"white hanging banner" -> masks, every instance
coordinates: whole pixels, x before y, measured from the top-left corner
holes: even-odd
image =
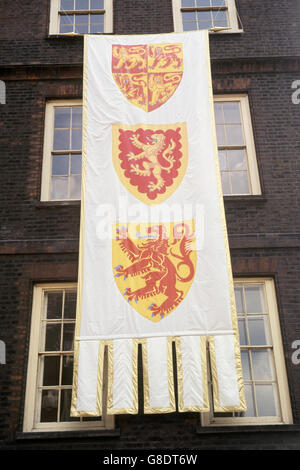
[[[94,380],[88,379],[90,368],[77,367],[85,344],[91,342],[99,343],[99,351],[108,346],[117,368],[108,373],[109,413],[137,412],[137,343],[142,344],[143,358],[148,365],[144,392],[146,412],[170,412],[176,409],[174,397],[172,343],[177,337],[176,352],[181,374],[188,377],[192,390],[182,389],[180,411],[207,409],[206,359],[205,348],[206,338],[218,336],[237,338],[237,325],[232,277],[217,153],[207,30],[188,33],[134,36],[85,36],[83,115],[83,157],[80,250],[75,348],[75,366],[72,407],[72,416],[85,415],[78,404],[83,402],[79,382],[103,383],[103,363],[94,368]],[[244,409],[244,403],[238,341],[218,342],[218,351],[229,348],[228,358],[233,350],[234,381],[238,384],[239,400],[233,405],[239,410]],[[126,357],[126,368],[117,357],[117,350]],[[161,399],[151,391],[159,382]],[[100,397],[93,414],[99,415]],[[123,379],[127,385],[122,390]]]

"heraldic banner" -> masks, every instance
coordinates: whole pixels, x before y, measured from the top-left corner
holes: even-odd
[[[83,141],[82,196],[74,371],[71,416],[102,416],[104,407],[106,414],[137,413],[139,408],[138,377],[142,372],[144,413],[159,413],[209,410],[208,375],[212,378],[214,411],[245,411],[245,404],[233,284],[219,171],[214,119],[208,39],[208,31],[195,32],[136,36],[86,35],[84,50]]]

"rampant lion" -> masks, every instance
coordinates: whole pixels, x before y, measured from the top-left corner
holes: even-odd
[[[152,313],[153,317],[159,314],[163,319],[166,314],[174,309],[183,299],[183,291],[176,287],[177,281],[186,282],[190,282],[193,278],[195,273],[195,269],[190,256],[191,251],[187,249],[187,244],[191,239],[184,234],[179,240],[175,240],[172,245],[179,243],[179,254],[175,254],[169,246],[169,241],[166,237],[162,226],[156,226],[148,229],[148,233],[154,238],[146,240],[148,241],[135,244],[126,233],[126,238],[118,236],[117,239],[122,250],[128,257],[132,264],[125,268],[121,265],[115,267],[116,272],[115,277],[124,276],[124,281],[129,276],[139,276],[140,274],[146,285],[136,290],[126,289],[124,294],[129,302],[133,300],[136,302],[141,299],[149,298],[158,294],[163,294],[167,298],[159,305],[152,303],[148,308]],[[178,272],[183,265],[188,269],[188,274],[184,277],[180,276]],[[170,255],[180,260],[176,267],[171,260]],[[184,223],[179,225],[184,227]]]
[[[138,46],[133,46],[128,49],[124,47],[120,46],[115,46],[113,49],[113,57],[118,60],[118,61],[114,68],[116,70],[120,69],[125,66],[127,70],[131,70],[135,68],[144,69],[146,65],[146,60],[143,56],[145,53],[145,48]]]
[[[180,56],[182,51],[181,47],[176,46],[172,45],[167,45],[162,47],[150,47],[149,54],[152,60],[151,69],[155,69],[158,68],[162,69],[166,68],[171,67],[177,71],[182,65],[182,60]]]
[[[145,144],[139,140],[139,134],[133,134],[130,140],[135,147],[142,150],[139,154],[135,154],[132,152],[126,155],[129,160],[138,160],[145,159],[145,161],[141,162],[140,166],[136,163],[131,165],[131,172],[132,172],[139,176],[145,176],[150,177],[152,174],[157,182],[150,181],[148,188],[150,192],[157,190],[161,190],[165,185],[165,182],[162,176],[162,170],[166,170],[169,174],[174,165],[175,159],[172,153],[175,147],[175,142],[171,139],[167,148],[163,151],[165,144],[165,135],[158,133],[154,133],[151,139],[148,138],[149,142]],[[158,157],[162,151],[162,157],[168,162],[168,166],[164,166],[159,162]]]

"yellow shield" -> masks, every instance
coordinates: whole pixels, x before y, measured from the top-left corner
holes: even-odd
[[[117,85],[121,91],[131,103],[147,112],[150,112],[162,106],[175,92],[181,81],[183,73],[183,53],[182,44],[178,43],[171,44],[137,45],[121,45],[117,44],[112,46],[112,74]]]
[[[176,124],[164,125],[140,124],[133,126],[128,126],[121,124],[112,125],[113,153],[113,162],[115,170],[122,183],[131,194],[144,203],[149,205],[160,204],[173,194],[180,184],[185,174],[188,160],[187,131],[185,123],[174,123]]]
[[[112,228],[116,238],[112,241],[112,253],[113,273],[116,284],[125,301],[142,316],[153,322],[158,322],[173,312],[186,296],[193,282],[196,266],[196,251],[191,247],[195,247],[194,220],[179,223],[137,224],[117,225]]]

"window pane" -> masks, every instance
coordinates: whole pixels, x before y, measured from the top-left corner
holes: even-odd
[[[70,416],[71,402],[72,394],[72,390],[70,389],[64,389],[62,390],[61,391],[61,395],[60,416],[60,421],[63,422],[76,421],[80,421],[80,418],[75,418]]]
[[[73,24],[73,15],[60,15],[60,24],[63,25],[68,25]]]
[[[250,194],[248,178],[248,174],[245,170],[244,172],[240,172],[230,173],[231,177],[232,193],[235,194]]]
[[[72,132],[72,150],[81,150],[82,146],[82,133],[81,129],[73,129]]]
[[[198,28],[199,30],[210,29],[212,27],[212,23],[208,21],[202,21],[200,22],[199,20],[198,24]]]
[[[88,10],[89,8],[89,0],[75,0],[75,9],[78,10]]]
[[[66,292],[65,295],[64,315],[64,318],[69,319],[74,319],[76,316],[76,307],[77,295],[76,291],[72,292]]]
[[[212,11],[212,13],[213,23],[217,26],[227,26],[228,24],[227,19],[227,15],[226,11],[220,10],[218,11]]]
[[[183,22],[183,29],[184,31],[188,31],[197,30],[198,28],[197,23],[195,22]]]
[[[88,29],[88,25],[77,25],[79,26],[75,26],[75,32],[78,34],[87,34],[89,32]]]
[[[222,124],[224,121],[222,108],[222,104],[220,103],[216,103],[214,104],[214,108],[215,118],[216,124]]]
[[[279,415],[276,409],[275,393],[276,393],[275,389],[272,383],[268,385],[256,385],[256,395],[258,411],[258,416],[275,416]]]
[[[184,7],[194,7],[195,5],[195,0],[181,0],[181,6]]]
[[[250,366],[249,352],[247,351],[241,351],[242,368],[243,372],[243,376],[244,380],[249,380],[251,379]]]
[[[248,343],[247,339],[246,324],[244,319],[239,319],[238,322],[239,331],[240,343],[242,345],[247,345]]]
[[[236,287],[234,288],[235,294],[236,307],[237,313],[244,313],[243,296],[243,288],[241,287]]]
[[[73,31],[73,26],[72,24],[70,25],[60,25],[60,30],[59,32],[63,34],[68,33],[74,32]]]
[[[72,108],[72,128],[82,128],[82,108],[80,107],[76,107]]]
[[[227,151],[228,163],[229,169],[234,170],[247,170],[247,168],[245,154],[244,150],[229,150]]]
[[[221,150],[218,152],[219,156],[219,161],[220,171],[225,170],[227,169],[227,165],[226,152],[225,150]]]
[[[60,18],[60,33],[74,32],[73,31],[74,15],[61,15]],[[65,127],[63,126],[56,126],[59,127]],[[68,126],[69,125],[65,126],[68,127]],[[58,109],[57,107],[56,109]]]
[[[46,336],[45,347],[45,351],[59,351],[60,349],[60,345],[61,325],[59,324],[47,324],[46,327]]]
[[[216,125],[216,130],[217,140],[218,146],[224,146],[225,144],[225,127],[222,125]]]
[[[49,319],[54,319],[61,318],[62,316],[62,292],[48,292],[47,294],[46,292],[47,306],[47,313],[46,317]]]
[[[252,385],[247,385],[247,383],[244,387],[246,404],[247,405],[247,409],[245,413],[244,412],[244,416],[252,417],[256,416],[255,411],[254,401],[254,397]]]
[[[230,125],[226,125],[226,136],[227,144],[233,146],[240,146],[244,145],[244,139],[243,135],[242,126],[238,124],[228,124]]]
[[[211,5],[210,0],[196,0],[196,3],[198,7],[212,6]]]
[[[238,102],[223,102],[223,107],[225,122],[233,124],[233,123],[238,124],[242,123],[241,122],[240,110]]]
[[[74,8],[74,0],[61,0],[60,6],[61,10],[73,10]]]
[[[58,399],[58,391],[56,390],[43,390],[42,392],[41,407],[41,412],[40,421],[43,422],[55,422],[57,421]]]
[[[70,130],[66,129],[66,130],[55,129],[54,132],[53,150],[69,150],[70,148]]]
[[[202,21],[211,22],[211,12],[209,11],[198,11],[197,13],[197,17],[199,21]]]
[[[252,356],[253,374],[254,381],[255,380],[271,380],[274,378],[273,377],[270,360],[270,354],[267,350],[263,351],[255,351],[255,350],[251,352]]]
[[[54,200],[67,199],[68,197],[68,178],[66,177],[58,177],[54,176],[56,177],[52,177],[51,184],[51,199]]]
[[[265,328],[265,320],[262,318],[249,318],[248,316],[248,324],[250,340],[250,344],[253,345],[266,345],[267,343]]]
[[[91,24],[90,27],[90,32],[91,34],[102,33],[104,32],[104,23],[100,23],[102,24]]]
[[[75,15],[75,25],[88,25],[89,21],[89,15],[85,14],[80,15],[78,14],[79,15]]]
[[[81,175],[72,175],[70,178],[70,198],[73,199],[80,199],[81,195]]]
[[[250,313],[265,313],[264,296],[263,287],[259,285],[255,286],[246,286],[245,289],[245,295],[247,312]]]
[[[227,27],[228,25],[228,20],[226,19],[222,19],[224,20],[213,20],[213,23],[215,27]]]
[[[224,195],[227,194],[231,194],[230,188],[229,177],[228,173],[222,173],[221,176],[222,186],[222,190]]]
[[[102,9],[104,9],[104,0],[91,0],[90,2],[90,6],[91,10]]]
[[[196,13],[194,12],[182,12],[182,15],[183,21],[196,21]]]
[[[82,163],[81,162],[81,154],[71,155],[71,174],[81,174]]]
[[[75,324],[71,324],[68,323],[64,324],[63,333],[63,350],[66,351],[73,351],[74,349],[74,336]]]
[[[44,365],[43,384],[44,386],[48,386],[59,385],[59,379],[60,361],[60,357],[58,356],[44,356]]]
[[[66,108],[64,108],[56,107],[54,113],[54,128],[69,128],[70,126],[70,119],[71,111],[70,107]]]
[[[73,356],[67,355],[65,356],[63,356],[62,375],[62,385],[72,385],[73,375]]]
[[[211,0],[212,7],[213,6],[226,6],[226,5],[225,1],[227,0]]]
[[[52,158],[52,175],[68,175],[69,171],[69,156],[67,155],[53,155]]]
[[[227,15],[226,11],[222,10],[217,10],[219,11],[212,11],[212,15],[214,22],[215,20],[220,21],[227,20]]]

